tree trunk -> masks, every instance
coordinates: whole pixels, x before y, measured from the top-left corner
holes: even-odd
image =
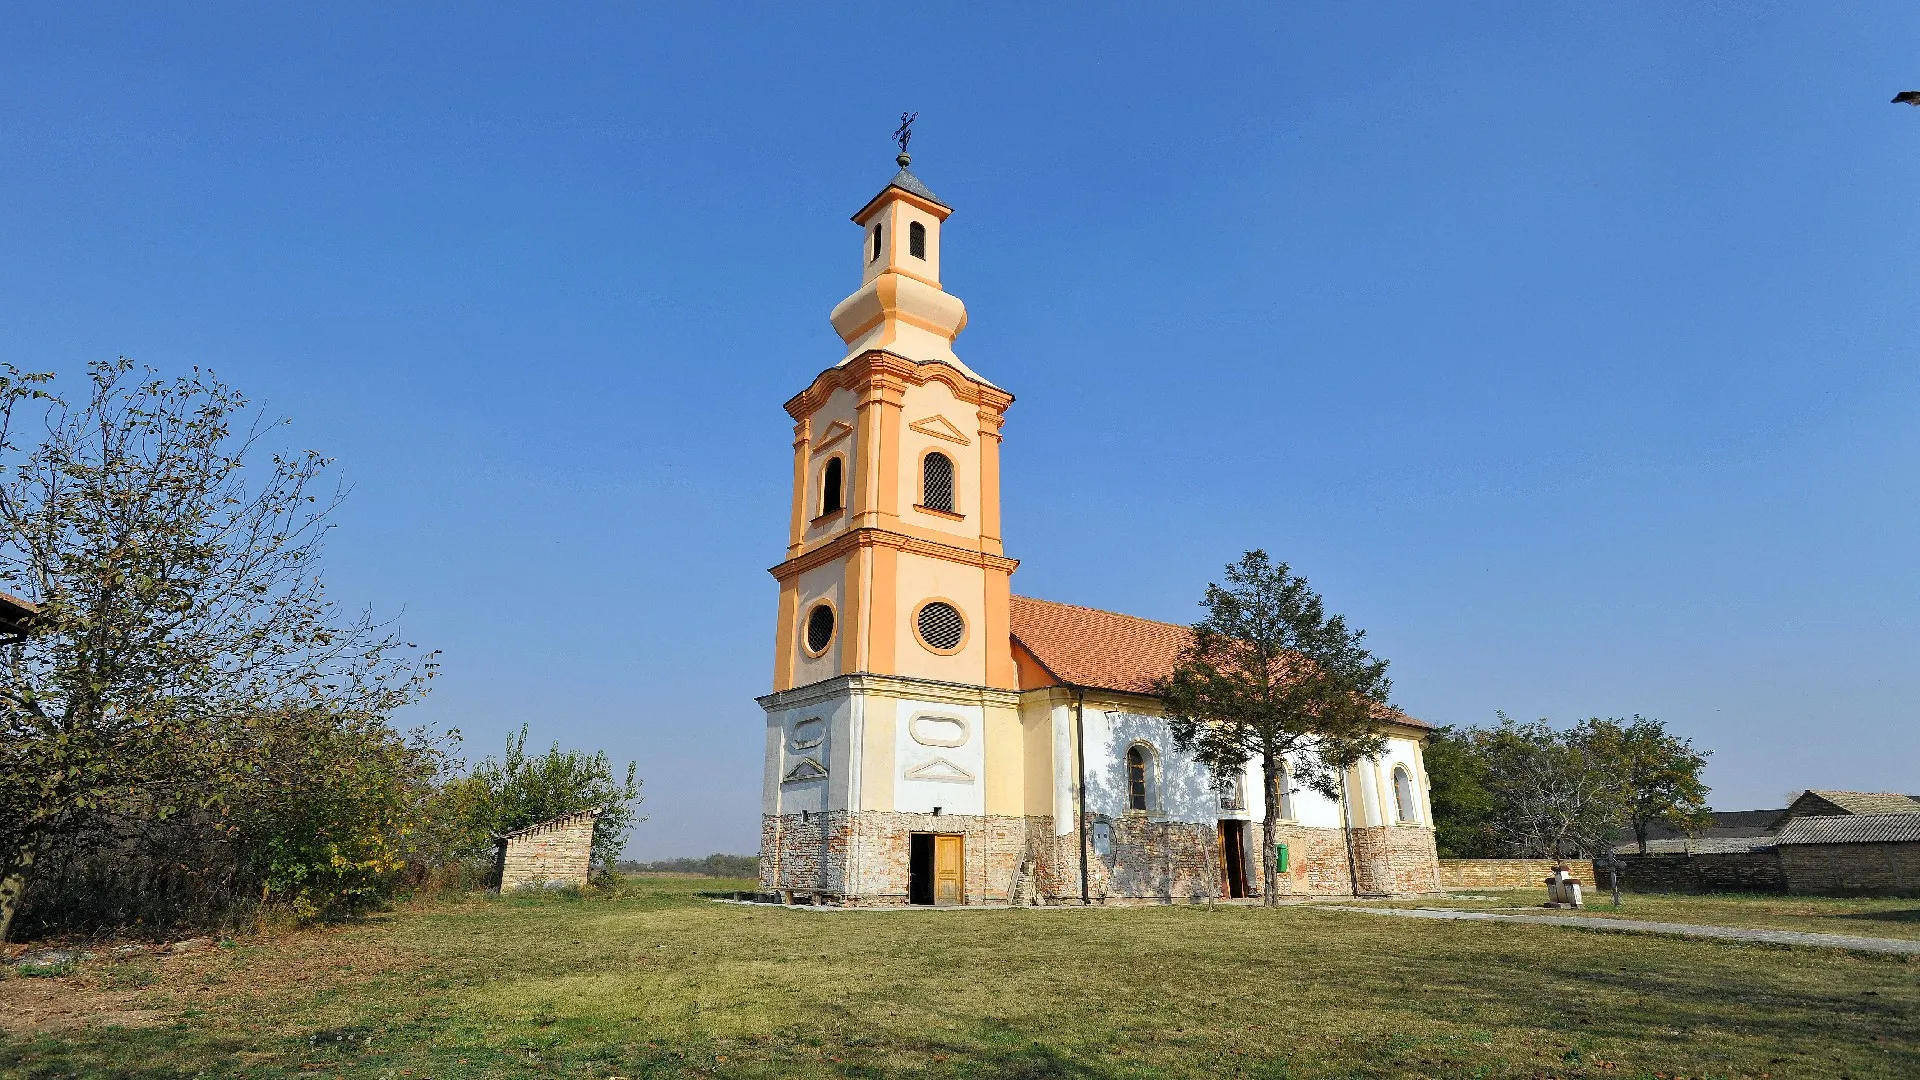
[[[1634,822],[1634,830],[1638,844],[1639,854],[1645,856],[1648,852],[1648,823],[1637,818]]]
[[[1352,842],[1346,773],[1346,768],[1342,767],[1339,772],[1339,798],[1340,823],[1349,870],[1350,890],[1352,895],[1357,898],[1361,895],[1358,884],[1357,861]]]
[[[14,918],[22,902],[30,873],[35,861],[35,853],[30,849],[23,848],[13,853],[0,864],[0,944],[5,944],[8,940]]]
[[[1261,840],[1261,887],[1264,906],[1278,906],[1278,876],[1276,838],[1279,816],[1279,784],[1282,778],[1278,757],[1269,750],[1262,754],[1263,789],[1265,793],[1263,804],[1263,830]]]

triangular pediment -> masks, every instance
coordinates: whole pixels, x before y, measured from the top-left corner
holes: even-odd
[[[956,427],[942,416],[936,414],[909,423],[910,430],[936,438],[962,445],[970,445],[970,440]]]
[[[852,434],[854,430],[852,426],[842,421],[835,420],[830,423],[813,442],[813,452],[818,453],[827,449]]]
[[[908,770],[905,774],[905,779],[940,782],[963,783],[972,783],[975,777],[964,768],[944,758],[936,758]]]
[[[783,783],[791,783],[822,779],[827,776],[827,771],[823,765],[812,757],[805,757],[795,764],[786,774],[783,778]]]

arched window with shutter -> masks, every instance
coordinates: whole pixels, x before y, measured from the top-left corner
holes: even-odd
[[[922,506],[938,511],[955,512],[954,467],[953,461],[945,453],[929,452],[923,460]]]
[[[926,259],[926,228],[921,222],[911,222],[909,228],[909,253],[913,258]]]
[[[882,225],[876,222],[872,233],[870,261],[877,261],[881,254],[882,248]]]

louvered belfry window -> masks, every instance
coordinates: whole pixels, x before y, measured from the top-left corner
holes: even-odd
[[[910,256],[925,260],[926,238],[926,228],[921,222],[911,222],[909,229],[909,238]]]
[[[816,654],[824,651],[833,638],[835,619],[833,608],[828,604],[822,603],[817,605],[810,611],[806,625],[805,638],[808,651]]]
[[[959,612],[950,604],[936,601],[922,607],[917,618],[917,627],[922,640],[933,649],[944,651],[955,649],[960,645],[965,633],[965,622]]]
[[[955,507],[954,478],[954,464],[946,454],[935,452],[927,455],[923,462],[923,488],[922,505],[931,509],[953,512]]]

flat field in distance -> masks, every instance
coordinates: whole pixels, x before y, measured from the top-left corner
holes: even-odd
[[[1903,958],[1529,926],[1390,919],[1298,906],[829,913],[708,903],[699,892],[751,887],[742,881],[640,878],[601,895],[453,899],[421,903],[348,925],[288,933],[176,956],[86,962],[67,977],[0,979],[0,1075],[15,1077],[335,1077],[452,1080],[483,1077],[1213,1077],[1911,1077],[1920,1074],[1920,965]]]
[[[1884,938],[1920,939],[1920,899],[1836,898],[1753,894],[1721,894],[1703,895],[1622,893],[1622,907],[1614,908],[1607,888],[1584,892],[1587,908],[1544,910],[1545,888],[1516,890],[1468,890],[1455,896],[1404,901],[1369,902],[1378,906],[1451,908],[1511,914],[1577,915]]]

